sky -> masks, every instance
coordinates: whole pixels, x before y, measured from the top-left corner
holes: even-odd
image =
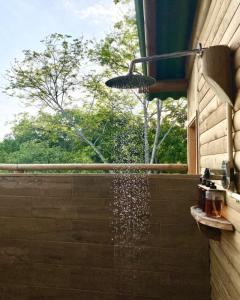
[[[26,49],[37,50],[41,49],[41,45],[40,41],[46,36],[52,33],[58,33],[69,34],[75,37],[79,37],[83,35],[86,38],[100,38],[110,31],[112,26],[123,14],[123,7],[114,5],[113,0],[0,0],[0,21],[1,19],[0,34],[1,43],[0,50],[0,87],[4,86],[4,76],[5,72],[11,65],[15,58],[21,58],[22,50]],[[0,141],[4,136],[10,132],[11,123],[18,113],[25,111],[32,113],[38,109],[34,108],[27,108],[17,99],[7,96],[0,91]]]

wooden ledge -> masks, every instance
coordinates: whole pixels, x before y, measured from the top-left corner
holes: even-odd
[[[217,187],[217,189],[211,189],[211,188],[201,184],[198,184],[198,188],[199,187],[207,191],[220,191],[225,193],[226,195],[226,190],[225,189],[221,187]]]
[[[201,224],[204,225],[222,230],[230,231],[234,231],[234,227],[233,226],[229,221],[222,217],[218,218],[211,217],[207,217],[205,213],[199,208],[196,206],[192,206],[190,210],[191,210],[191,214],[196,221]]]

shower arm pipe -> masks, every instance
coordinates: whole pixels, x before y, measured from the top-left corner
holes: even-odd
[[[135,64],[140,63],[146,62],[150,62],[167,59],[178,58],[193,55],[199,55],[201,56],[204,50],[208,49],[206,48],[202,48],[200,43],[199,48],[190,50],[182,51],[175,52],[157,55],[142,57],[141,58],[137,58],[131,61],[128,74],[132,74],[134,70]]]

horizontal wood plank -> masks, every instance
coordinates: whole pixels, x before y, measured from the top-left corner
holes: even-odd
[[[226,5],[224,5],[225,12],[224,16],[221,21],[220,26],[219,24],[218,29],[217,33],[216,33],[212,43],[214,45],[219,45],[222,40],[222,39],[234,16],[234,15],[239,13],[238,9],[240,5],[239,0],[234,0],[230,1],[230,4],[227,0],[226,2]]]
[[[240,216],[240,213],[239,213],[235,210],[230,207],[225,206],[225,207],[222,214],[223,214],[224,217],[232,223],[236,231],[240,232],[240,224],[239,220]]]
[[[200,113],[203,109],[204,111],[204,109],[215,96],[215,94],[213,90],[211,89],[209,89],[207,93],[199,104],[199,111]]]
[[[220,122],[216,125],[212,127],[208,130],[202,133],[199,138],[200,140],[200,145],[203,145],[210,142],[221,138],[227,135],[227,122],[225,118],[224,120]]]
[[[208,119],[206,118],[217,110],[217,109],[223,102],[219,100],[220,99],[216,96],[214,96],[208,103],[205,107],[200,113],[199,116],[199,121],[200,123],[204,122],[205,119]]]
[[[224,102],[223,104],[222,104],[203,121],[205,122],[200,123],[199,129],[199,133],[201,134],[215,126],[221,122],[226,119],[226,106]]]
[[[197,300],[209,299],[208,243],[199,233],[189,213],[189,207],[196,202],[196,187],[199,177],[184,175],[150,175],[141,180],[141,186],[145,183],[151,197],[144,200],[144,211],[141,215],[141,206],[138,202],[139,222],[135,222],[135,238],[131,241],[131,232],[126,233],[126,222],[132,217],[130,208],[125,223],[121,223],[114,211],[114,182],[127,182],[126,189],[132,189],[131,178],[137,182],[137,175],[128,175],[124,176],[108,175],[66,175],[58,176],[4,175],[0,177],[0,293],[8,300],[11,294],[16,299],[67,299],[87,299],[114,300],[127,299],[134,294],[135,300],[164,298],[173,300],[184,289],[183,299],[188,299],[193,293],[198,295]],[[204,258],[199,256],[199,251],[204,254]],[[176,248],[180,254],[176,257]],[[62,290],[63,296],[58,292]]]
[[[238,170],[239,172],[240,168],[240,151],[236,151],[234,154],[234,165],[237,171]]]
[[[236,170],[240,170],[240,76],[240,4],[239,0],[212,1],[207,19],[200,35],[201,41],[205,47],[217,45],[228,45],[234,52],[234,62],[235,74],[234,78],[236,90],[237,91],[234,103],[233,128],[234,150],[234,162]],[[239,199],[235,197],[229,191],[226,201],[227,207],[224,208],[223,215],[227,219],[235,226],[236,231],[233,233],[223,232],[220,243],[210,242],[210,258],[211,264],[210,268],[211,274],[212,300],[236,300],[240,299],[240,271],[240,250],[240,210]],[[202,66],[201,59],[197,59],[197,69],[199,74],[197,84],[199,103],[198,102],[199,116],[199,138],[200,168],[221,168],[222,161],[228,159],[227,150],[227,131],[226,106],[222,102],[216,103],[216,95],[214,90],[209,87],[202,77]],[[194,92],[194,84],[188,87]]]
[[[211,252],[210,250],[211,268],[211,273],[212,275],[211,280],[218,288],[218,286],[222,286],[222,291],[227,298],[228,299],[235,299],[237,300],[239,296],[239,293],[237,289],[234,284],[237,279],[238,281],[238,275],[235,280],[232,280],[232,277],[236,275],[236,272],[230,264],[229,264],[227,259],[219,246],[213,242],[211,242],[210,244]]]
[[[216,19],[215,20],[215,21],[209,33],[210,33],[209,35],[206,43],[208,46],[213,45],[214,45],[214,39],[218,33],[219,32],[219,28],[226,16],[226,12],[228,8],[231,1],[232,0],[224,0],[222,1],[218,1],[218,4],[219,6],[215,8],[215,12],[217,12],[212,15],[212,18]]]
[[[218,139],[214,140],[210,142],[200,146],[200,155],[203,156],[213,155],[218,154],[222,154],[227,152],[227,140],[226,136],[225,136]]]
[[[222,162],[225,160],[227,160],[227,155],[226,153],[224,154],[218,154],[214,155],[202,156],[200,159],[200,164],[201,168],[208,168],[217,169],[221,169],[222,165]]]
[[[234,65],[236,71],[240,66],[240,48],[237,48],[234,54]]]

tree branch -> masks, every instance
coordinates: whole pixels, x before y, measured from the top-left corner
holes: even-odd
[[[162,109],[163,105],[161,100],[159,99],[157,99],[156,104],[157,108],[157,112],[156,129],[155,136],[153,145],[152,150],[151,158],[150,160],[150,164],[153,164],[156,156],[157,146],[158,148],[158,142],[160,134],[160,130],[161,118]]]

